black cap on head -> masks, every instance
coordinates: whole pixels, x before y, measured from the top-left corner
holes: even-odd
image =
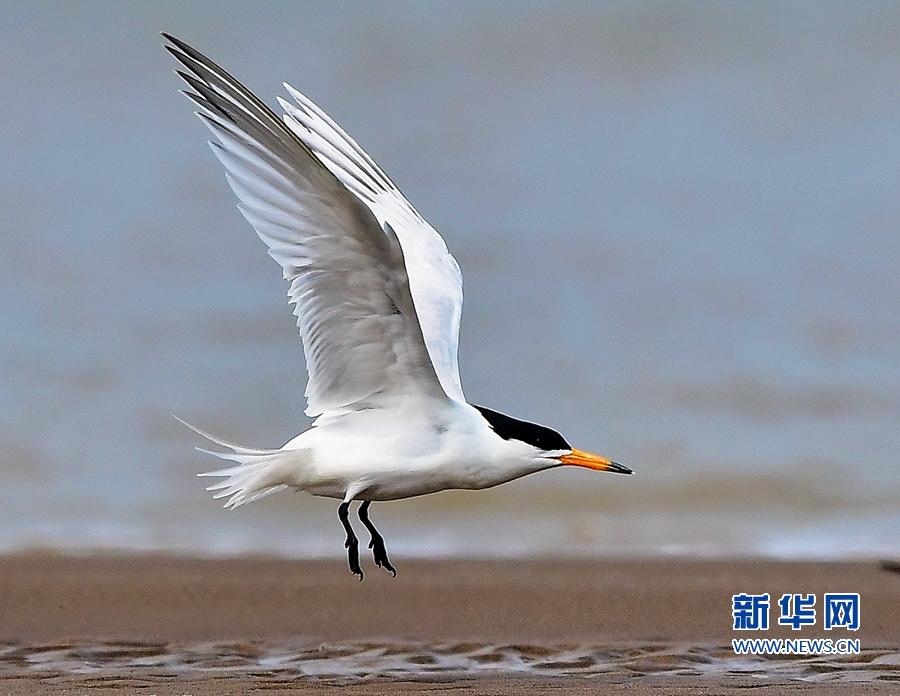
[[[545,426],[516,419],[506,415],[477,405],[473,405],[482,415],[500,437],[506,440],[518,440],[524,442],[544,451],[563,450],[572,450],[570,446],[561,434]]]

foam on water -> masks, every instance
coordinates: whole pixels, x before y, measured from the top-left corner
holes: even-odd
[[[730,647],[652,642],[566,645],[396,642],[329,643],[249,642],[178,644],[145,642],[68,642],[44,644],[0,644],[0,676],[32,673],[107,676],[174,675],[194,672],[251,674],[279,679],[299,678],[340,680],[405,679],[438,679],[498,675],[593,677],[598,676],[640,677],[655,675],[706,677],[741,676],[767,680],[900,682],[900,653],[896,649],[864,648],[859,654],[846,657],[765,658],[736,656]]]

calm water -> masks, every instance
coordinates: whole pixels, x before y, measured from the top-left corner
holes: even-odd
[[[286,493],[234,512],[223,512],[193,475],[215,463],[191,449],[200,442],[172,414],[247,446],[279,446],[305,427],[303,359],[278,269],[234,207],[234,201],[155,32],[169,30],[209,53],[273,105],[283,79],[310,95],[357,137],[447,240],[464,271],[466,296],[461,343],[463,385],[469,400],[559,428],[575,445],[625,462],[639,474],[630,479],[578,471],[545,473],[484,493],[445,494],[372,508],[393,555],[678,554],[832,558],[900,555],[900,54],[900,8],[893,4],[783,4],[547,3],[338,5],[270,3],[263,12],[234,3],[188,7],[160,4],[0,4],[0,480],[0,551],[34,547],[155,549],[220,554],[260,551],[297,556],[341,555],[343,537],[332,502]]]

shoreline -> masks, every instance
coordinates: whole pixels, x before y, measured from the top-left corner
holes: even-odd
[[[226,694],[265,688],[268,693],[338,693],[383,693],[414,691],[466,693],[592,693],[600,683],[610,692],[647,693],[738,693],[750,685],[770,693],[886,693],[900,682],[900,576],[872,562],[813,562],[682,560],[396,560],[397,579],[367,563],[364,583],[353,578],[343,561],[295,561],[269,558],[201,559],[159,555],[109,555],[81,557],[25,554],[0,558],[0,648],[6,647],[7,662],[0,661],[0,690],[4,693],[64,693],[66,689],[115,688],[153,694]],[[772,658],[773,669],[755,674],[729,667],[731,638],[846,638],[860,639],[863,655],[844,659],[798,662],[796,675],[788,659]],[[828,592],[860,593],[860,630],[823,632],[821,622],[797,632],[776,623],[780,594]],[[770,628],[767,632],[732,631],[732,594],[768,592],[773,597]],[[390,679],[312,679],[300,673],[318,665],[351,663],[365,675],[365,653],[379,665],[402,664]],[[523,660],[559,673],[516,672]],[[440,675],[438,661],[475,666]],[[81,664],[99,666],[92,674],[78,673]],[[298,664],[294,672],[264,666]],[[860,682],[842,680],[849,669]],[[122,662],[131,650],[137,661]]]
[[[868,641],[900,641],[900,575],[882,569],[878,562],[806,562],[657,559],[639,560],[397,560],[397,578],[367,563],[363,583],[355,579],[341,560],[290,560],[271,558],[203,559],[164,555],[67,556],[43,554],[0,555],[0,639],[49,640],[75,636],[189,641],[303,636],[328,640],[360,640],[378,638],[570,641],[577,640],[660,640],[729,641],[743,632],[732,631],[731,596],[743,592],[769,592],[773,607],[781,593],[860,592],[862,627],[853,635]],[[764,637],[792,637],[791,629],[774,623]]]

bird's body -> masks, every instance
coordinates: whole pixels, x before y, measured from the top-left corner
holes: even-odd
[[[572,448],[558,432],[465,402],[456,361],[462,302],[462,276],[440,235],[424,220],[374,162],[344,131],[306,97],[285,84],[295,103],[279,100],[286,113],[282,120],[226,71],[186,44],[168,35],[169,50],[189,71],[180,74],[194,91],[185,93],[201,107],[199,114],[218,139],[213,146],[240,201],[239,208],[266,244],[288,281],[307,361],[307,414],[315,417],[312,427],[278,449],[262,450],[234,445],[197,430],[227,451],[209,452],[235,465],[201,475],[223,478],[210,488],[232,508],[286,487],[340,500],[339,515],[346,531],[351,570],[362,578],[355,536],[346,515],[350,501],[363,501],[358,514],[371,534],[375,562],[393,572],[381,538],[367,517],[369,504],[455,489],[485,489],[535,472],[567,464],[628,474],[628,468]]]
[[[559,466],[558,459],[546,456],[522,440],[500,438],[477,407],[449,400],[436,404],[412,400],[394,405],[330,412],[319,417],[312,427],[276,450],[255,450],[230,444],[201,431],[203,436],[233,451],[210,453],[235,462],[240,466],[202,474],[206,476],[221,476],[224,480],[210,487],[220,497],[229,497],[228,506],[235,507],[284,487],[306,491],[314,495],[345,500],[391,501],[451,489],[485,489],[548,468]],[[553,452],[567,453],[568,447]]]

